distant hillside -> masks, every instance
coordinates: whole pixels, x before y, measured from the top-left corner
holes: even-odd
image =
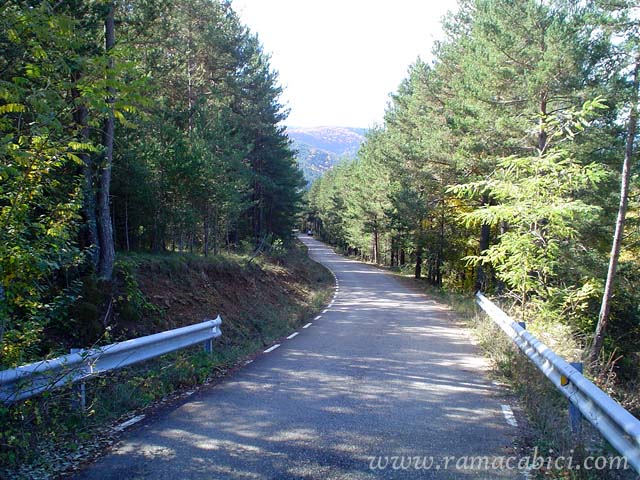
[[[298,152],[297,160],[309,184],[344,158],[354,158],[364,139],[366,129],[342,127],[311,127],[307,128],[293,127],[287,127],[287,133],[294,143],[294,147]]]

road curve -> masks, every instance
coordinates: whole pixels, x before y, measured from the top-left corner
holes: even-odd
[[[507,422],[503,413],[504,393],[486,378],[486,364],[463,330],[452,322],[450,312],[423,295],[406,287],[391,274],[340,256],[316,240],[303,236],[312,257],[334,271],[339,286],[333,304],[319,317],[289,339],[283,339],[280,346],[263,355],[216,386],[196,393],[185,404],[127,433],[113,451],[77,475],[76,479],[324,479],[425,478],[467,479],[518,478],[519,471],[469,468],[472,457],[496,457],[513,455],[511,447],[519,429]]]

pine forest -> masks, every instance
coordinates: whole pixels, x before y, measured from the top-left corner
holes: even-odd
[[[553,2],[492,0],[462,1],[458,12],[444,21],[446,39],[435,47],[433,63],[417,60],[389,102],[383,124],[370,131],[356,161],[344,162],[314,183],[308,194],[308,222],[320,236],[346,252],[375,263],[404,268],[435,287],[461,292],[481,291],[502,296],[516,318],[533,323],[542,331],[558,329],[576,340],[576,348],[589,347],[592,362],[604,358],[602,348],[626,367],[622,370],[635,376],[640,359],[640,313],[637,294],[640,282],[637,128],[640,58],[640,9],[634,1]]]

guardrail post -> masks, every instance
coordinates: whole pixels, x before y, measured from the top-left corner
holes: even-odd
[[[84,381],[80,381],[79,383],[73,385],[72,390],[72,403],[75,408],[79,408],[83,415],[86,413],[86,390]],[[83,349],[77,348],[71,348],[70,353],[72,354],[80,352]]]
[[[207,353],[211,353],[213,350],[213,339],[208,339],[203,342],[204,351]]]
[[[577,407],[572,403],[574,402],[569,401],[569,419],[571,431],[574,435],[579,436],[582,432],[582,420],[583,416]],[[583,372],[583,362],[570,362],[571,366],[572,366],[582,374]]]

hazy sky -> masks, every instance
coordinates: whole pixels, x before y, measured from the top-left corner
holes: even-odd
[[[440,20],[445,13],[456,6],[456,0],[233,0],[232,4],[244,23],[258,35],[266,53],[271,54],[271,67],[279,72],[281,84],[285,90],[281,101],[292,110],[286,124],[293,126],[334,126],[369,127],[381,122],[389,94],[396,91],[409,66],[419,56],[427,62],[431,59],[431,47],[434,40],[441,38]]]

